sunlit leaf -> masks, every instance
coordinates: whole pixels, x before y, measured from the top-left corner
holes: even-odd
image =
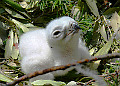
[[[120,26],[120,16],[116,13],[118,12],[115,12],[112,17],[111,19],[111,23],[112,29],[116,32]]]
[[[23,16],[14,11],[10,10],[6,8],[5,10],[14,17],[22,19],[25,19]]]
[[[73,11],[73,19],[74,17],[77,21],[79,18],[80,14],[80,10],[78,8],[74,8]]]
[[[96,3],[96,1],[94,0],[85,0],[90,9],[93,13],[94,15],[99,17],[100,16],[98,10]]]
[[[27,0],[29,1],[25,1],[31,4],[27,4],[29,5],[25,8],[28,9],[32,8],[38,3],[40,2],[37,0],[35,2],[35,0],[31,2],[30,0]],[[31,12],[32,12],[32,11],[31,10]]]
[[[67,86],[75,86],[77,82],[73,81],[72,81],[68,83]]]
[[[29,30],[25,25],[18,21],[14,19],[11,20],[17,25],[17,26],[23,30],[23,32],[28,32]]]
[[[16,32],[13,40],[13,41],[12,54],[13,55],[11,55],[13,59],[17,59],[19,53],[18,46],[18,38]]]
[[[30,84],[42,86],[46,84],[50,84],[54,86],[63,86],[67,85],[63,82],[59,82],[50,80],[37,80],[33,82]]]
[[[109,40],[97,53],[93,56],[105,55],[103,54],[108,54],[108,50],[109,51],[111,46],[113,42],[112,38],[111,40]]]
[[[12,82],[13,81],[9,78],[1,74],[0,75],[0,81],[8,82]]]
[[[13,67],[18,66],[15,64],[17,63],[11,62],[7,64],[10,66],[15,66]]]
[[[90,55],[92,55],[94,53],[95,49],[96,48],[93,48],[89,50]]]
[[[6,30],[10,27],[4,23],[0,21],[0,29],[2,29]]]
[[[22,7],[25,8],[26,8],[28,4],[26,3],[28,2],[22,1],[24,2],[19,2]]]
[[[0,45],[3,45],[2,39],[0,37]]]
[[[118,34],[116,34],[116,38],[117,40],[120,39],[120,30],[119,32],[118,30],[120,27],[120,16],[116,13],[118,12],[115,12],[112,17],[111,19],[111,23],[112,29],[115,31],[113,32],[117,32],[118,31]]]
[[[113,42],[112,38],[111,40],[109,40],[97,53],[93,56],[105,55],[103,54],[108,54],[108,50],[109,51],[111,46]],[[92,65],[90,65],[92,69],[97,69],[99,65],[100,61],[101,60],[99,60],[95,61]]]
[[[100,30],[100,34],[101,34],[105,41],[109,41],[107,39],[107,35],[105,30],[105,26],[103,26],[105,25],[101,26]]]
[[[34,26],[34,25],[30,23],[25,23],[27,24],[23,24],[28,28],[35,28],[37,26]]]
[[[11,56],[13,43],[13,30],[11,28],[11,31],[9,31],[8,39],[7,39],[5,47],[5,58],[9,58]]]

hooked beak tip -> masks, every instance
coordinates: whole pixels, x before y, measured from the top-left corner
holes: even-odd
[[[77,29],[81,30],[81,28],[77,25],[75,25],[75,29],[77,30]]]

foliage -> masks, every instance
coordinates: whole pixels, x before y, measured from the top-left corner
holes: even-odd
[[[65,15],[70,16],[76,20],[81,28],[83,33],[81,35],[89,49],[91,55],[96,56],[111,53],[117,52],[120,53],[120,31],[117,30],[120,28],[120,1],[118,0],[88,0],[0,0],[0,61],[1,67],[0,65],[1,70],[0,79],[1,82],[8,82],[25,74],[21,72],[20,63],[21,58],[19,55],[18,42],[19,44],[19,37],[25,32],[36,29],[40,28],[44,28],[46,25],[50,20],[60,16],[64,16]],[[103,66],[102,69],[98,69],[98,70],[101,74],[105,74],[110,76],[110,78],[105,80],[112,86],[119,85],[119,74],[114,76],[111,74],[116,73],[119,71],[119,62],[117,62],[105,60],[106,61],[97,62],[98,67],[96,68],[101,68],[101,64]],[[66,84],[63,82],[61,83],[55,82],[54,83],[62,84]],[[73,81],[79,81],[79,77],[77,79]],[[115,65],[111,64],[112,62],[116,64]],[[20,83],[18,84],[22,84],[24,83]],[[117,70],[116,68],[117,65]]]

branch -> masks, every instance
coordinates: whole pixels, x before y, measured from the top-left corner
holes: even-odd
[[[75,66],[79,64],[82,64],[94,61],[99,60],[107,59],[120,58],[120,53],[115,53],[113,54],[108,54],[99,56],[95,56],[94,58],[94,55],[91,59],[87,59],[79,61],[78,61],[75,63],[65,65],[57,66],[42,70],[34,72],[35,73],[30,73],[23,76],[17,79],[12,82],[6,84],[6,86],[12,86],[18,83],[27,79],[29,79],[35,77],[39,75],[41,75],[51,72],[59,70],[64,70],[73,66]]]

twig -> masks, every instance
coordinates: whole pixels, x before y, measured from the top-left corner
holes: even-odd
[[[30,73],[21,77],[17,79],[12,82],[6,84],[6,86],[12,86],[18,83],[27,79],[29,79],[39,75],[41,75],[51,72],[59,70],[64,70],[70,67],[75,66],[79,64],[82,64],[94,61],[99,60],[107,59],[120,58],[120,53],[113,53],[115,54],[110,54],[98,56],[92,57],[91,59],[87,59],[79,61],[76,62],[76,63],[64,65],[52,67],[47,69],[42,70],[34,72],[35,73]]]
[[[82,86],[87,86],[88,85],[92,82],[95,82],[95,80],[93,79],[89,81]]]

